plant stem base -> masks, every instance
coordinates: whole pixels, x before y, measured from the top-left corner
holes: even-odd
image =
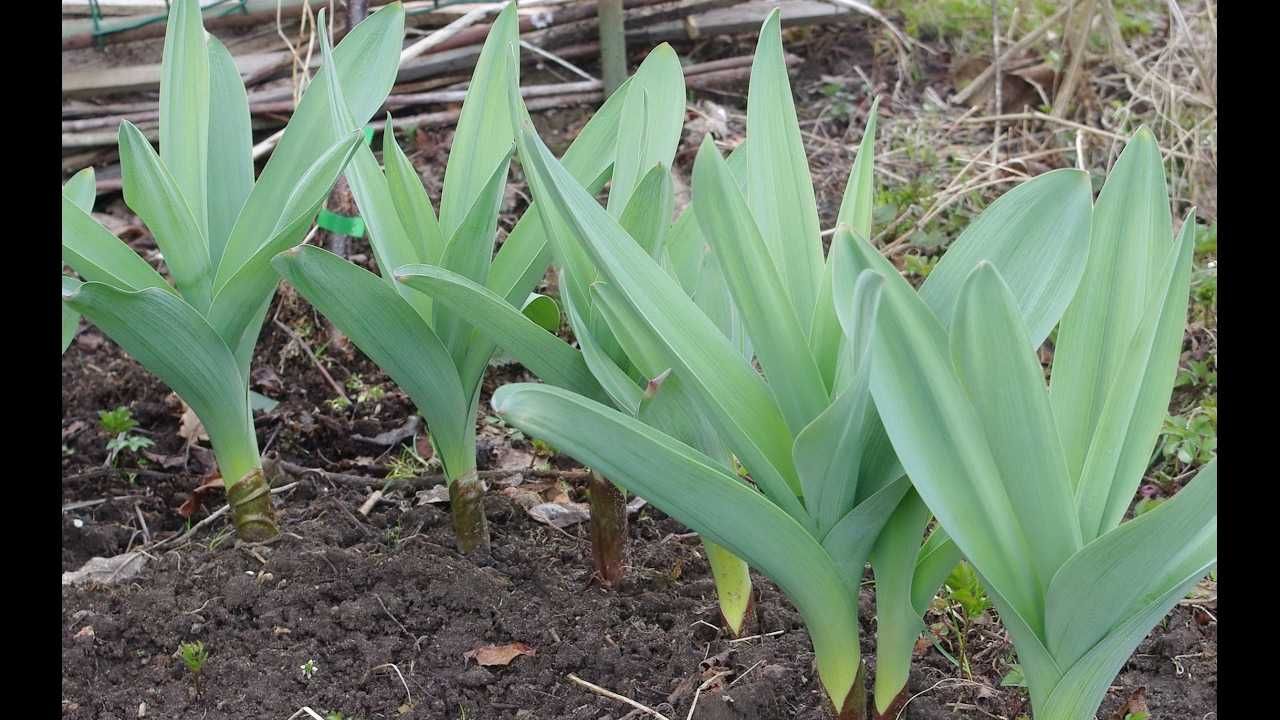
[[[625,576],[625,553],[628,523],[625,495],[619,488],[598,473],[593,472],[587,484],[591,519],[591,547],[593,568],[603,584],[608,587],[615,587]]]
[[[904,686],[893,699],[886,709],[884,713],[873,712],[873,720],[896,720],[904,707],[909,697],[907,687]]]
[[[238,538],[245,542],[264,542],[279,536],[279,530],[272,504],[270,489],[261,466],[252,470],[227,490],[227,497]]]
[[[854,680],[853,685],[840,711],[837,716],[837,720],[866,720],[867,716],[866,666],[865,661],[859,660],[859,668]]]
[[[490,550],[490,538],[483,503],[483,486],[475,470],[471,470],[449,484],[449,490],[452,520],[459,551],[468,554],[478,549]]]

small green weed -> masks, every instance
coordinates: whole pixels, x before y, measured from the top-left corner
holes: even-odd
[[[138,424],[127,407],[122,406],[110,411],[99,411],[99,422],[104,431],[113,436],[107,441],[106,448],[108,453],[104,466],[113,466],[119,454],[123,451],[136,453],[141,449],[153,446],[154,442],[148,438],[138,435],[131,434]]]
[[[200,692],[203,673],[208,657],[208,652],[202,641],[198,640],[192,642],[180,643],[177,653],[182,662],[191,674],[196,692]]]
[[[975,619],[983,615],[992,606],[972,566],[965,562],[961,562],[952,571],[945,582],[945,587],[949,601],[960,605],[968,619]]]
[[[1183,466],[1203,464],[1211,460],[1216,449],[1216,404],[1207,403],[1184,415],[1169,416],[1165,419],[1162,431],[1161,453],[1167,459],[1175,458]]]
[[[208,658],[208,652],[202,641],[198,640],[197,641],[186,643],[180,643],[178,650],[179,656],[184,664],[191,673],[198,675],[203,671],[206,662]]]

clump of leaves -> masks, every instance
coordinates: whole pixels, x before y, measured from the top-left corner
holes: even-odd
[[[99,411],[99,422],[104,431],[112,436],[106,446],[108,453],[104,466],[113,466],[121,450],[133,452],[154,445],[153,441],[148,438],[130,433],[138,424],[127,407],[122,406],[110,411]]]
[[[368,403],[378,403],[385,395],[385,389],[379,385],[370,385],[365,382],[361,374],[357,373],[353,373],[346,381],[346,389],[355,394],[355,401],[357,404]]]
[[[388,482],[395,480],[405,480],[425,474],[429,470],[428,460],[424,458],[411,446],[404,446],[398,455],[388,461],[389,472],[386,476]]]
[[[1170,416],[1165,419],[1162,430],[1163,438],[1161,453],[1166,459],[1174,458],[1184,466],[1201,465],[1212,459],[1216,450],[1216,423],[1217,411],[1215,405],[1206,405],[1197,408],[1185,415]]]
[[[921,278],[926,278],[937,264],[940,258],[915,255],[904,255],[904,270],[909,274],[915,275]]]
[[[960,562],[949,574],[945,583],[948,599],[952,602],[961,606],[968,620],[972,620],[982,616],[991,605],[976,573],[968,562]]]

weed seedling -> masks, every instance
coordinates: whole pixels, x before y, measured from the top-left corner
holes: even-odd
[[[104,431],[112,436],[106,445],[108,454],[103,466],[113,466],[120,451],[127,450],[135,453],[139,450],[154,445],[153,441],[148,438],[130,433],[138,424],[127,407],[122,406],[110,411],[99,411],[99,422]]]
[[[208,652],[202,641],[197,641],[179,644],[178,654],[183,663],[192,675],[194,685],[197,693],[200,693],[202,675],[204,667],[208,657]]]
[[[318,670],[318,667],[313,659],[308,659],[308,661],[300,667],[303,676],[305,680],[310,681]]]

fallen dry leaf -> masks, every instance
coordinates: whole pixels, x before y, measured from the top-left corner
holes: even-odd
[[[507,497],[527,511],[536,506],[544,502],[542,496],[538,493],[523,487],[513,487],[504,487],[500,492]]]
[[[548,502],[539,504],[527,510],[528,515],[538,522],[562,529],[568,526],[590,520],[589,504],[570,502]]]
[[[187,462],[187,454],[169,455],[147,451],[143,451],[144,456],[150,460],[157,463],[162,467],[166,469],[171,469],[185,466]]]
[[[397,445],[402,441],[414,436],[417,432],[421,423],[419,415],[410,415],[402,426],[381,433],[372,437],[354,434],[350,437],[354,439],[386,447]]]
[[[480,666],[505,666],[509,664],[517,657],[521,655],[527,655],[532,656],[536,654],[535,648],[523,643],[510,643],[502,645],[484,645],[464,653],[464,659],[475,660]]]
[[[108,584],[129,579],[138,574],[146,564],[148,557],[140,552],[131,552],[107,558],[94,557],[89,560],[78,570],[61,574],[63,586],[87,582],[95,582],[101,584]]]
[[[1119,707],[1113,714],[1109,716],[1108,720],[1123,720],[1127,717],[1135,715],[1142,717],[1150,712],[1145,695],[1145,687],[1138,687],[1129,697],[1124,704]]]
[[[190,407],[185,407],[184,411],[182,415],[178,432],[180,436],[186,440],[189,444],[193,444],[198,441],[208,441],[209,438],[199,419]]]
[[[418,491],[415,495],[415,505],[449,503],[449,492],[447,486],[442,484],[430,488],[426,490]]]
[[[81,420],[77,420],[62,429],[62,441],[65,442],[76,434],[83,430],[87,427],[87,423]]]
[[[193,491],[192,495],[177,509],[178,514],[188,520],[203,506],[206,499],[225,487],[220,475],[207,479]]]

